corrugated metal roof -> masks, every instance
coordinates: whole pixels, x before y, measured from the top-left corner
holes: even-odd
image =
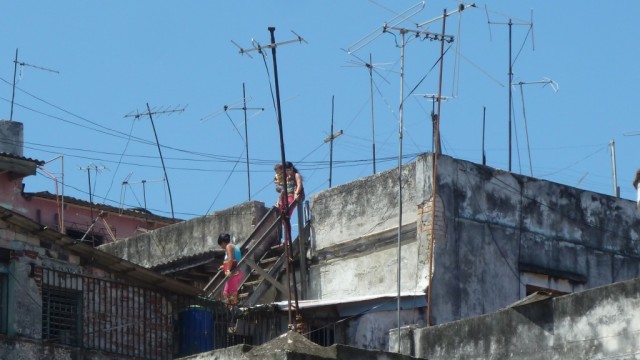
[[[146,285],[150,287],[167,291],[181,295],[193,296],[202,294],[201,290],[179,281],[165,276],[146,268],[140,266],[111,254],[101,251],[69,237],[10,210],[0,207],[0,219],[12,224],[26,233],[51,242],[86,260],[89,265],[117,275],[122,278],[137,284]]]
[[[29,158],[23,156],[19,156],[11,153],[4,152],[0,152],[0,156],[14,159],[28,161],[33,163],[38,166],[45,164],[45,161]]]

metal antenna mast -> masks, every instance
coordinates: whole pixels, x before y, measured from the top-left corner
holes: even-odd
[[[332,170],[333,148],[333,140],[343,134],[343,130],[339,130],[339,131],[334,133],[333,129],[334,119],[334,96],[332,96],[332,108],[331,121],[330,136],[324,139],[324,143],[330,142],[330,161],[329,184],[329,188],[333,187],[332,186]]]
[[[514,23],[510,17],[507,23],[493,22],[489,19],[488,11],[485,4],[485,11],[487,18],[487,22],[489,25],[489,30],[491,24],[500,25],[507,25],[509,30],[508,33],[509,42],[508,51],[508,75],[509,79],[508,84],[511,84],[508,87],[508,171],[511,172],[512,168],[512,109],[513,105],[512,96],[513,70],[512,51],[512,29],[513,25],[524,25],[529,26],[531,30],[533,27],[533,21],[527,22],[520,22]]]
[[[400,335],[401,283],[401,243],[402,221],[402,156],[403,146],[402,142],[403,138],[404,88],[404,73],[406,34],[411,34],[416,38],[422,38],[430,40],[453,41],[453,37],[444,34],[444,28],[442,34],[437,34],[422,30],[417,30],[402,28],[386,23],[382,27],[382,33],[386,33],[392,31],[397,31],[401,36],[400,51],[401,49],[400,76],[400,94],[399,117],[399,144],[398,167],[398,196],[399,206],[398,223],[397,246],[397,318],[398,336]],[[371,38],[371,33],[348,49],[350,52],[354,52],[373,41],[377,36]],[[424,8],[424,2],[423,2],[405,11],[401,15],[409,13],[413,16]],[[400,14],[392,20],[394,24],[398,24],[408,19],[408,16],[399,20]],[[397,350],[400,351],[400,346]]]
[[[287,274],[289,291],[288,302],[289,330],[293,330],[295,326],[297,331],[301,333],[303,325],[301,315],[298,311],[299,310],[298,297],[296,285],[295,274],[292,270],[291,231],[289,213],[288,194],[285,186],[283,199],[286,211],[281,212],[281,216],[285,230],[285,244],[287,255]],[[301,43],[308,43],[301,36],[292,31],[296,38],[292,40],[276,43],[275,38],[275,27],[268,27],[271,43],[265,46],[261,46],[257,41],[253,40],[254,47],[249,49],[244,49],[232,41],[232,43],[238,47],[241,55],[246,54],[250,57],[250,52],[256,51],[264,56],[263,49],[271,49],[272,54],[276,101],[277,108],[276,108],[279,132],[281,159],[283,169],[286,169],[286,162],[284,140],[282,122],[282,115],[279,88],[279,83],[276,54],[276,47],[287,44],[296,42]],[[291,303],[292,286],[295,305],[295,323],[292,315],[292,301]]]
[[[373,71],[376,71],[385,82],[390,83],[375,69],[381,64],[374,64],[372,61],[372,56],[370,52],[369,57],[369,62],[364,61],[354,54],[350,53],[355,57],[361,62],[350,62],[355,66],[363,66],[367,68],[369,73],[370,87],[370,103],[372,138],[372,144],[373,166],[373,174],[376,174],[376,157],[375,134],[374,107],[373,86],[374,88],[373,79]]]
[[[178,112],[183,112],[186,108],[179,108],[179,106],[173,109],[167,110],[161,110],[151,111],[150,107],[148,103],[146,103],[147,111],[146,113],[137,113],[133,114],[131,113],[124,116],[126,117],[133,117],[134,119],[138,119],[142,116],[148,116],[150,120],[154,134],[162,165],[164,174],[164,178],[166,179],[168,192],[169,196],[172,216],[172,219],[175,220],[175,215],[174,210],[171,190],[169,181],[167,173],[158,138],[155,126],[153,119],[153,115],[170,114],[168,115]]]
[[[550,85],[554,92],[558,92],[558,84],[554,81],[550,79],[545,79],[540,81],[524,82],[520,82],[511,84],[511,86],[519,86],[521,95],[523,116],[525,129],[525,133],[527,146],[528,155],[530,171],[530,175],[533,176],[532,168],[531,153],[529,141],[528,130],[528,123],[526,115],[525,106],[524,94],[523,89],[523,85],[540,84],[545,84],[542,86]]]
[[[124,198],[125,186],[129,185],[130,186],[136,184],[142,184],[143,196],[143,207],[145,211],[148,211],[146,197],[146,183],[157,182],[165,182],[165,179],[153,180],[145,180],[145,179],[138,181],[131,181],[129,180],[132,174],[131,172],[122,182],[123,191],[121,192],[123,193],[121,197],[121,208],[124,202]],[[135,194],[134,192],[134,196],[135,198]]]
[[[257,110],[264,111],[264,108],[247,108],[247,102],[245,84],[243,81],[243,106],[240,108],[232,107],[225,105],[224,108],[225,111],[230,110],[243,110],[244,114],[244,124],[245,136],[244,140],[245,144],[246,159],[247,173],[248,197],[249,202],[251,199],[250,172],[249,155],[248,125],[247,110]]]
[[[439,134],[437,137],[438,131],[436,128],[438,117],[435,111],[435,106],[436,102],[443,101],[448,101],[449,97],[436,94],[416,94],[417,96],[421,96],[427,99],[432,102],[432,113],[431,111],[432,129],[433,134],[432,137],[432,152],[438,151],[436,152],[441,153],[440,139]]]
[[[22,67],[26,66],[31,67],[42,70],[59,74],[59,72],[55,70],[50,69],[18,61],[18,49],[16,48],[14,63],[14,69],[12,89],[12,95],[10,109],[10,116],[9,121],[12,121],[14,101],[15,96],[16,78],[18,64]]]
[[[89,193],[90,213],[90,217],[93,222],[90,227],[91,235],[92,245],[95,245],[95,241],[93,229],[93,224],[98,219],[94,219],[93,214],[93,192],[91,182],[91,178],[90,173],[93,169],[96,173],[96,178],[98,173],[105,169],[105,166],[90,165],[85,167],[80,167],[80,170],[86,170],[88,177]]]

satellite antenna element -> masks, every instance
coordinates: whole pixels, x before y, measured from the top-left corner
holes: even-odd
[[[148,103],[146,104],[147,112],[143,113],[139,113],[136,109],[136,113],[131,112],[124,117],[133,117],[134,119],[138,119],[144,116],[148,116],[150,120],[156,141],[156,143],[159,153],[164,173],[164,179],[166,179],[170,202],[172,217],[175,221],[175,216],[170,186],[168,177],[157,134],[155,126],[153,119],[153,115],[170,115],[174,113],[183,112],[187,106],[181,108],[180,105],[172,109],[161,109],[152,111]]]
[[[14,63],[14,69],[12,89],[12,95],[10,109],[10,114],[9,121],[12,121],[14,103],[15,93],[16,81],[17,67],[20,65],[21,69],[26,66],[58,74],[60,73],[58,71],[43,67],[31,64],[24,62],[18,62],[18,49],[16,48],[15,58]]]

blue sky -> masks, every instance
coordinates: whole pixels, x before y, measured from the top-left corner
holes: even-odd
[[[253,47],[252,39],[265,46],[270,41],[269,26],[275,27],[276,43],[303,37],[307,43],[292,43],[276,47],[286,156],[303,174],[308,196],[329,188],[330,144],[323,141],[329,136],[332,117],[334,130],[345,132],[333,142],[331,184],[337,186],[373,173],[370,80],[367,68],[359,64],[371,56],[375,65],[373,98],[377,173],[397,166],[400,92],[401,37],[397,29],[381,34],[382,25],[420,2],[414,1],[107,1],[0,1],[3,17],[0,35],[0,118],[9,119],[15,52],[19,48],[18,61],[29,65],[18,67],[13,119],[25,124],[25,156],[47,161],[63,154],[65,195],[88,200],[90,185],[94,201],[122,207],[144,207],[161,216],[172,216],[170,199],[150,117],[126,116],[146,112],[149,104],[165,164],[176,218],[187,219],[248,201],[247,171],[242,87],[245,83],[249,107],[266,110],[247,110],[251,198],[272,205],[277,197],[272,185],[273,164],[280,161],[280,145],[272,92],[274,85],[271,52],[241,56],[232,41],[247,49]],[[445,44],[441,117],[442,153],[481,164],[484,116],[487,166],[509,169],[508,120],[508,19],[512,19],[513,84],[513,95],[511,171],[606,194],[613,194],[611,140],[615,142],[617,180],[623,198],[636,199],[631,181],[639,164],[636,160],[640,130],[636,105],[640,82],[637,19],[640,14],[640,2],[620,1],[561,2],[544,0],[485,2],[447,18],[446,34],[454,37],[454,43]],[[440,42],[406,37],[404,63],[403,163],[432,148],[431,101],[420,95],[438,92]],[[457,7],[458,1],[433,0],[399,27],[410,29]],[[26,179],[26,191],[55,191],[52,180],[42,174]],[[376,29],[380,35],[351,55],[344,51]],[[62,180],[61,158],[46,164],[46,169]],[[440,34],[443,23],[438,20],[421,29]],[[540,83],[551,78],[557,87]]]

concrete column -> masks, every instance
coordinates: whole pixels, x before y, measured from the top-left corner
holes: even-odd
[[[23,124],[19,122],[14,121],[0,120],[0,152],[9,153],[18,156],[23,157]]]

